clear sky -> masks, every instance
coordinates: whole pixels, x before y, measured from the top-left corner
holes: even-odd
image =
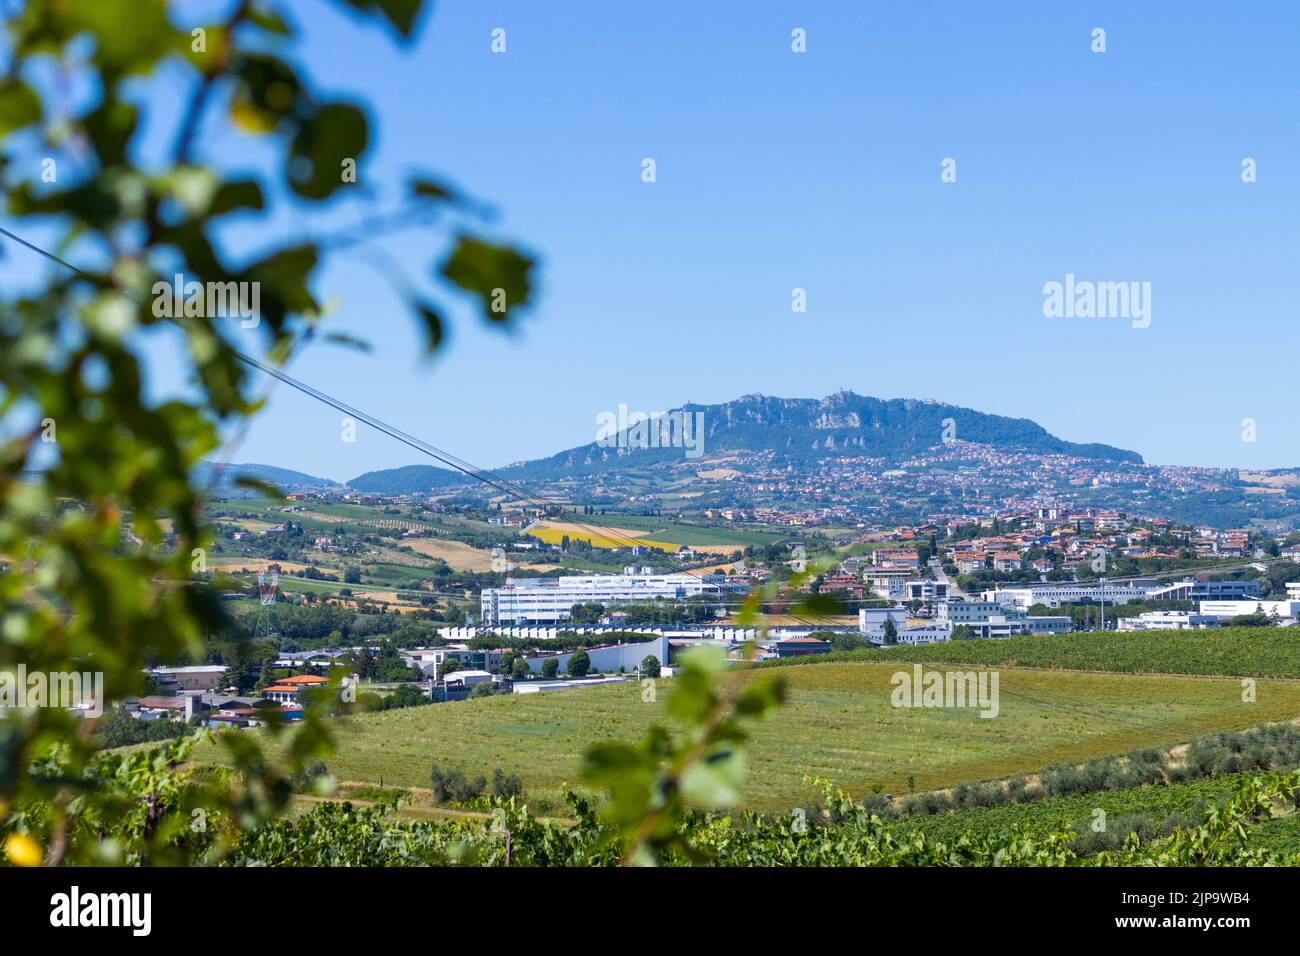
[[[599,412],[729,400],[748,393],[817,398],[844,387],[873,396],[929,398],[1036,421],[1062,438],[1134,448],[1150,462],[1251,467],[1300,466],[1295,361],[1300,315],[1295,289],[1300,229],[1300,10],[1295,3],[821,2],[439,2],[409,49],[313,0],[295,4],[305,37],[298,57],[325,90],[354,93],[372,103],[378,151],[361,175],[383,196],[397,197],[404,170],[428,167],[501,210],[495,234],[533,248],[542,258],[538,304],[511,335],[462,314],[438,360],[420,362],[415,324],[361,254],[341,258],[324,273],[317,292],[338,302],[331,326],[371,340],[371,355],[314,345],[290,372],[485,468],[593,441]],[[280,387],[236,456],[338,478],[421,460],[412,451],[364,429],[353,446],[339,441],[338,415]],[[1151,283],[1151,326],[1139,330],[1126,319],[1044,318],[1042,285],[1070,273],[1081,279]],[[425,235],[406,232],[378,244],[421,273],[437,251]],[[210,158],[238,166],[240,140],[212,136]],[[792,288],[807,289],[807,313],[791,312]],[[494,27],[506,29],[507,53],[490,52]],[[1256,159],[1258,182],[1242,183],[1242,159]],[[807,53],[790,51],[794,27],[806,29]],[[657,183],[641,182],[643,158],[657,161]],[[1106,29],[1106,53],[1091,52],[1093,27]],[[1242,418],[1256,419],[1257,442],[1242,442]],[[957,182],[941,182],[943,159],[956,159]],[[345,199],[340,221],[360,215]]]

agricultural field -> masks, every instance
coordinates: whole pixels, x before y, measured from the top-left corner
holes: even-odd
[[[901,834],[923,834],[930,840],[951,841],[966,833],[997,835],[1018,831],[1034,838],[1069,830],[1087,833],[1098,818],[1097,811],[1104,812],[1110,830],[1127,830],[1136,816],[1153,823],[1162,822],[1175,815],[1187,820],[1194,819],[1199,808],[1214,804],[1230,794],[1251,773],[1236,773],[1178,784],[1152,786],[1045,799],[1028,803],[958,810],[933,816],[905,817],[893,823],[892,827]],[[1300,850],[1300,815],[1293,814],[1284,818],[1270,821],[1252,830],[1250,844],[1293,852]]]
[[[965,781],[1032,772],[1048,764],[1152,746],[1172,746],[1216,730],[1247,728],[1300,715],[1300,682],[1259,680],[1256,703],[1243,703],[1240,682],[1234,679],[1048,672],[1001,667],[999,714],[987,720],[971,709],[893,708],[890,698],[896,664],[824,663],[787,669],[790,697],[772,719],[758,728],[750,753],[750,779],[744,790],[748,807],[775,810],[804,804],[817,793],[806,777],[824,777],[859,797],[877,788],[894,793],[941,788]],[[565,784],[576,785],[581,753],[597,739],[635,740],[654,721],[665,721],[664,705],[672,680],[660,681],[655,702],[643,702],[642,688],[633,683],[533,695],[495,697],[357,716],[339,730],[337,751],[327,763],[338,780],[410,787],[426,786],[431,763],[479,774],[498,766],[520,775],[530,795],[554,807]]]
[[[659,516],[644,516],[617,514],[596,516],[601,524],[616,524],[621,527],[650,533],[654,537],[680,546],[684,544],[696,547],[715,545],[731,548],[743,548],[750,545],[764,547],[789,537],[782,533],[701,525]]]
[[[632,544],[674,552],[681,546],[662,540],[649,538],[646,532],[607,525],[590,524],[586,527],[573,522],[541,521],[531,526],[526,533],[548,544],[561,544],[565,539],[586,541],[594,547],[611,549],[626,548]]]
[[[572,540],[587,540],[597,547],[620,548],[627,547],[630,539],[638,544],[673,552],[685,544],[698,552],[727,555],[751,545],[764,546],[781,540],[784,536],[773,533],[743,531],[688,524],[661,517],[609,514],[589,517],[580,522],[541,520],[529,528],[529,533],[548,543],[558,544],[566,534]]]
[[[1199,631],[1138,632],[1098,632],[1024,636],[984,640],[956,641],[928,645],[873,649],[830,655],[832,660],[949,662],[973,665],[1111,672],[1134,674],[1175,674],[1300,679],[1300,628],[1228,628]],[[786,666],[810,663],[812,658],[797,658],[762,666]]]
[[[479,549],[459,541],[430,538],[415,538],[402,543],[419,554],[440,559],[454,569],[480,572],[493,570],[493,556],[491,551]]]
[[[275,561],[264,558],[222,554],[211,558],[208,564],[209,568],[214,571],[227,573],[246,572],[254,574],[267,569],[272,564],[278,564],[284,574],[300,573],[308,568],[306,564],[287,560]],[[321,567],[322,571],[332,572],[337,569]]]

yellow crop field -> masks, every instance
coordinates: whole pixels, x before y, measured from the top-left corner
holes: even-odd
[[[563,524],[541,525],[527,532],[548,544],[560,544],[566,535],[570,540],[581,540],[589,542],[592,546],[610,549],[628,547],[633,543],[649,548],[659,548],[670,553],[675,553],[680,546],[668,542],[656,541],[642,536],[644,532],[612,528],[608,529],[609,534],[594,533],[573,525]]]
[[[646,531],[610,527],[593,531],[574,523],[544,521],[535,524],[527,533],[549,544],[560,544],[566,535],[571,541],[582,540],[591,543],[593,547],[612,548],[624,548],[635,544],[650,548],[656,548],[675,554],[682,544],[645,537]],[[692,544],[690,549],[700,554],[718,554],[729,555],[738,549],[738,545]]]

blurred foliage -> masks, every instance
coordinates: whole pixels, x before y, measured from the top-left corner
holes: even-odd
[[[0,670],[102,673],[109,702],[145,692],[145,666],[201,659],[204,637],[228,625],[200,558],[212,539],[201,518],[202,491],[192,479],[196,466],[258,409],[255,387],[232,344],[232,320],[199,316],[157,317],[149,301],[154,284],[180,273],[189,281],[260,283],[259,329],[269,361],[282,362],[315,331],[321,312],[314,281],[338,242],[302,236],[250,254],[217,241],[223,223],[271,222],[277,207],[308,213],[352,192],[352,201],[375,203],[375,190],[359,191],[375,134],[363,104],[320,96],[302,66],[290,59],[298,29],[274,0],[235,0],[219,22],[181,23],[182,10],[161,0],[42,0],[21,6],[5,20],[0,57],[0,162],[9,228],[76,264],[76,270],[45,262],[35,289],[0,295],[0,616]],[[290,777],[330,747],[330,730],[318,708],[299,725],[269,727],[266,736],[285,747],[286,765],[268,765],[255,734],[221,734],[237,768],[231,776],[207,781],[172,772],[185,750],[172,744],[151,755],[100,758],[89,726],[64,708],[39,707],[0,716],[0,832],[10,863],[187,862],[216,860],[242,832],[278,814],[288,802]],[[477,233],[483,211],[426,173],[414,175],[397,211],[383,211],[380,225],[429,227],[430,273],[482,301],[484,318],[496,326],[513,319],[531,297],[533,259]],[[151,402],[144,387],[150,373],[136,348],[146,328],[171,322],[191,388],[186,401]],[[218,127],[264,141],[277,161],[260,179],[230,175],[203,153],[209,130]],[[419,0],[334,0],[349,16],[382,22],[400,44],[412,40],[425,5]],[[431,347],[443,340],[441,308],[396,275],[392,280]],[[193,837],[190,809],[228,824],[221,841]],[[179,101],[179,110],[149,108],[158,98]],[[5,236],[3,252],[11,258],[21,249]]]
[[[95,858],[104,862],[212,861],[235,866],[612,866],[626,860],[620,827],[575,793],[568,796],[570,820],[542,819],[530,812],[521,795],[487,798],[491,819],[473,816],[437,821],[402,819],[390,801],[363,808],[348,802],[319,803],[301,815],[270,820],[254,828],[242,827],[227,812],[209,816],[203,809],[219,773],[176,770],[188,753],[189,742],[180,742],[153,755],[105,756],[94,770],[98,783],[115,798],[104,803],[113,814],[110,835],[99,844]],[[1034,834],[1017,828],[974,830],[936,839],[886,821],[825,782],[819,810],[778,815],[728,814],[686,808],[674,819],[672,840],[658,840],[654,860],[664,865],[765,866],[1245,866],[1300,864],[1300,852],[1260,840],[1261,825],[1291,816],[1300,804],[1300,773],[1254,775],[1241,780],[1225,799],[1203,809],[1171,834],[1151,837],[1129,832],[1118,849],[1080,853],[1076,833],[1068,828]],[[176,809],[162,824],[135,795],[146,790]],[[105,821],[95,812],[78,818],[85,838]],[[32,845],[17,833],[9,856],[32,854]]]

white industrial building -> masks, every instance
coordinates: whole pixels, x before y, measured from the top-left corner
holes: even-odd
[[[438,628],[437,634],[442,640],[452,642],[466,642],[483,637],[491,637],[545,642],[566,640],[576,636],[591,636],[610,635],[612,640],[621,635],[642,635],[647,639],[663,636],[677,638],[743,642],[756,639],[763,633],[757,628],[746,628],[705,625],[677,628],[611,625],[578,625],[572,626],[527,626],[515,627],[459,626]],[[775,636],[808,634],[811,630],[806,627],[794,628],[778,625],[767,632]]]
[[[863,608],[859,610],[859,631],[879,645],[883,642],[886,621],[893,621],[898,643],[911,645],[932,643],[949,640],[954,629],[962,625],[969,627],[978,637],[1003,637],[1021,634],[1065,633],[1073,630],[1072,620],[1066,616],[1031,616],[1019,608],[989,601],[949,601],[938,603],[937,621],[923,626],[906,627],[907,610],[901,607],[889,608]]]
[[[898,631],[897,637],[899,645],[918,645],[942,642],[950,640],[952,629],[950,625],[944,624],[929,624],[921,626],[906,628]]]
[[[513,694],[531,694],[585,687],[598,686],[611,683],[625,683],[629,678],[623,675],[602,675],[593,677],[540,680],[514,681],[512,688]]]
[[[737,590],[720,574],[654,574],[648,566],[639,570],[628,566],[622,575],[594,575],[509,579],[502,588],[484,588],[481,595],[482,625],[490,627],[499,625],[556,624],[567,620],[574,605],[595,603],[605,605],[664,599],[678,601],[703,594],[722,598],[726,593]]]
[[[1138,631],[1200,629],[1219,625],[1218,618],[1187,611],[1153,611],[1130,617],[1122,617],[1117,620],[1117,631]]]
[[[608,673],[621,670],[626,673],[635,673],[647,656],[654,656],[663,667],[669,663],[671,640],[664,635],[653,640],[632,644],[616,644],[584,648],[589,660],[590,670]],[[530,671],[539,675],[546,660],[555,658],[560,673],[565,673],[570,659],[577,649],[563,653],[532,656],[524,658]]]
[[[885,607],[881,608],[859,608],[859,632],[874,640],[883,639],[886,621],[892,621],[897,632],[901,632],[906,625],[908,614],[907,609],[902,607]]]
[[[1054,583],[1050,584],[998,589],[984,591],[981,596],[984,602],[993,602],[1025,610],[1037,603],[1054,608],[1064,604],[1088,603],[1097,604],[1103,601],[1109,605],[1144,600],[1147,596],[1148,588],[1144,586],[1117,584],[1085,584]]]
[[[1287,622],[1294,622],[1300,613],[1300,600],[1204,600],[1197,603],[1200,615],[1214,618],[1222,622],[1234,617],[1253,615],[1259,613],[1278,619],[1280,623]]]

